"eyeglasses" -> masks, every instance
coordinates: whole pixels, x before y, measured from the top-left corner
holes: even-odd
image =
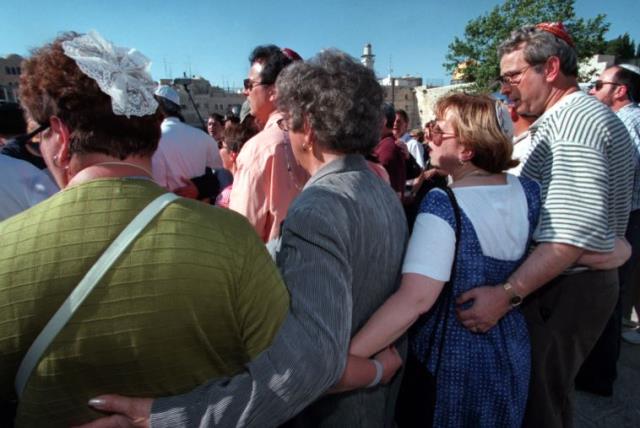
[[[40,143],[41,139],[36,137],[41,133],[48,129],[51,126],[47,123],[48,124],[41,125],[37,128],[29,133],[23,134],[18,136],[14,139],[18,144],[23,145],[28,147],[38,155],[41,155],[40,150]]]
[[[590,87],[596,89],[594,90],[598,91],[602,89],[604,85],[608,84],[616,86],[624,86],[623,84],[615,82],[597,80],[595,81],[594,81]]]
[[[259,82],[255,82],[248,78],[247,78],[243,80],[244,89],[248,91],[251,91],[254,87],[262,85],[269,85],[269,83]]]
[[[286,132],[289,132],[288,120],[284,118],[282,118],[277,121],[278,128],[279,127],[282,131]]]
[[[456,137],[456,133],[449,133],[445,132],[440,128],[438,124],[434,124],[434,125],[430,127],[430,133],[431,141],[435,144],[439,146],[446,138],[451,138]]]
[[[533,65],[528,65],[517,71],[507,73],[499,76],[497,80],[501,85],[505,85],[516,86],[520,84],[523,78],[526,73]]]

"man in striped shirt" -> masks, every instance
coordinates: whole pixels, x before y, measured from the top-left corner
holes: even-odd
[[[526,427],[548,427],[571,426],[573,417],[571,393],[577,370],[602,331],[615,305],[618,291],[617,270],[592,270],[583,266],[586,258],[613,251],[616,238],[623,237],[629,215],[633,168],[632,145],[624,126],[611,110],[579,90],[577,83],[577,55],[571,38],[560,23],[546,23],[517,29],[499,48],[502,90],[514,104],[518,113],[541,116],[530,128],[533,147],[521,174],[540,182],[543,202],[540,223],[534,235],[537,246],[505,284],[476,288],[459,297],[458,303],[474,300],[472,308],[459,311],[459,318],[466,327],[474,331],[487,331],[505,314],[524,299],[523,310],[528,323],[532,345],[532,370],[528,403],[524,423]]]

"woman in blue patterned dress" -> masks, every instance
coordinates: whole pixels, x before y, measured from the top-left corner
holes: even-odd
[[[430,144],[432,164],[448,173],[453,181],[451,186],[461,211],[460,240],[456,257],[456,221],[452,204],[446,193],[440,189],[433,189],[423,201],[405,257],[401,287],[372,317],[353,339],[350,351],[353,355],[368,356],[392,343],[433,306],[444,305],[442,318],[431,316],[414,328],[410,338],[411,350],[417,358],[436,378],[436,404],[433,425],[439,427],[515,427],[520,425],[526,402],[529,378],[530,348],[525,319],[516,307],[492,329],[485,333],[472,332],[457,321],[455,298],[471,288],[488,284],[500,287],[523,260],[537,221],[540,206],[539,187],[534,181],[502,173],[518,162],[511,160],[512,145],[501,124],[508,118],[490,97],[455,94],[441,99],[436,106],[437,120]],[[448,280],[451,298],[437,300]]]

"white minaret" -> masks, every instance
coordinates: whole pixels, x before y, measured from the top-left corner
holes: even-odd
[[[372,48],[370,43],[369,43],[364,46],[363,53],[361,56],[361,63],[366,67],[372,70],[374,69],[374,59],[375,55],[372,54]]]

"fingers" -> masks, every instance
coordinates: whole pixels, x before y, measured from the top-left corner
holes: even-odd
[[[124,416],[130,420],[130,424],[116,426],[147,427],[151,409],[152,400],[147,398],[133,398],[116,395],[103,395],[90,400],[89,405],[95,409],[103,412],[112,413],[116,413]],[[110,427],[115,425],[106,425]],[[123,422],[118,420],[119,423]]]
[[[468,301],[470,300],[474,300],[476,297],[476,289],[474,288],[460,295],[456,300],[456,304],[458,305],[462,305]]]
[[[129,409],[129,405],[128,398],[117,395],[103,395],[89,400],[89,406],[97,410],[104,412],[115,413],[119,413],[126,414]]]
[[[81,426],[73,427],[74,428],[136,428],[137,426],[132,423],[129,419],[121,415],[113,415],[101,418],[96,420],[92,422]]]

